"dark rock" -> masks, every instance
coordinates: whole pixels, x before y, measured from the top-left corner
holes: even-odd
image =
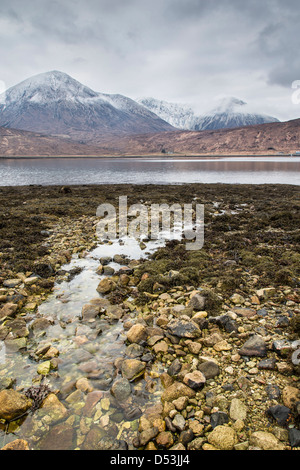
[[[220,374],[220,369],[218,365],[214,362],[212,361],[208,361],[203,363],[198,366],[198,370],[203,373],[206,379],[207,380],[211,379]]]
[[[104,256],[106,257],[101,257],[100,260],[101,265],[104,266],[108,265],[112,260],[112,258],[108,256]]]
[[[274,419],[280,427],[281,426],[286,426],[288,423],[291,417],[291,410],[288,408],[282,405],[277,405],[270,407],[267,411],[267,415]]]
[[[284,316],[280,316],[276,319],[275,326],[277,328],[285,328],[289,326],[289,321],[288,317]]]
[[[266,317],[268,315],[268,311],[264,308],[261,309],[257,311],[257,315],[260,317]]]
[[[190,339],[197,338],[201,336],[201,331],[196,323],[192,321],[190,321],[174,319],[175,320],[171,320],[168,324],[167,327],[171,334],[177,336],[181,338],[186,338]]]
[[[274,358],[269,358],[267,359],[261,360],[258,364],[258,369],[263,370],[275,370],[276,368],[276,359]]]
[[[192,441],[193,441],[194,437],[194,434],[192,430],[190,429],[189,429],[181,432],[179,438],[179,442],[180,442],[185,446]]]
[[[205,307],[205,301],[206,301],[205,297],[199,294],[195,294],[191,299],[188,305],[188,307],[192,307],[195,311],[203,311]]]
[[[182,364],[179,359],[175,359],[170,366],[167,371],[167,372],[171,377],[175,377],[178,375],[182,368]]]
[[[165,419],[166,426],[169,431],[174,432],[176,432],[176,428],[173,424],[171,419],[167,416]]]
[[[211,416],[210,423],[213,429],[218,426],[221,425],[226,424],[229,422],[229,418],[228,414],[224,412],[219,411],[211,414]]]
[[[139,407],[133,406],[135,407],[127,407],[123,410],[125,418],[128,421],[133,421],[140,418],[141,417],[143,413],[141,409]]]
[[[271,385],[271,384],[266,387],[266,391],[268,395],[269,399],[274,400],[272,399],[276,400],[280,398],[281,394],[279,387],[276,385]]]
[[[267,355],[267,346],[265,342],[260,336],[254,335],[246,342],[238,352],[239,352],[240,356],[254,356],[263,357]]]
[[[54,273],[54,271],[51,265],[46,263],[39,263],[34,266],[34,273],[43,278],[47,278],[53,275]]]
[[[228,333],[237,332],[238,330],[237,323],[227,315],[223,315],[221,316],[216,318],[216,324],[222,328]]]
[[[289,440],[291,447],[300,447],[300,430],[293,428],[291,429],[289,429]]]

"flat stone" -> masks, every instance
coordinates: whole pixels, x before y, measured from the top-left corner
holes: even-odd
[[[284,450],[284,446],[273,434],[266,432],[262,431],[258,431],[253,433],[252,432],[250,439],[250,444],[255,447],[257,447],[263,450],[271,450],[275,451],[280,450]]]
[[[14,288],[20,285],[23,282],[19,279],[8,279],[3,282],[3,286],[7,288]]]
[[[187,338],[192,339],[197,338],[201,336],[201,331],[197,324],[192,321],[189,321],[181,319],[174,319],[169,322],[167,326],[168,329],[171,334],[177,336],[181,338]]]
[[[1,450],[4,451],[26,451],[30,450],[28,442],[22,439],[17,439],[5,445]]]
[[[276,359],[272,357],[273,358],[264,359],[259,362],[257,366],[259,370],[275,370],[276,368]]]
[[[53,427],[45,437],[44,436],[38,446],[40,450],[73,450],[74,446],[74,441],[76,434],[75,428],[68,424],[64,423],[60,423]]]
[[[153,349],[156,354],[161,353],[165,353],[167,352],[169,347],[167,343],[164,341],[160,341],[154,345]]]
[[[198,370],[201,372],[202,372],[206,379],[207,380],[211,379],[220,374],[220,370],[219,365],[212,361],[206,361],[198,366]]]
[[[247,308],[234,308],[234,311],[238,316],[246,318],[251,318],[255,316],[256,316],[257,313],[255,309]]]
[[[11,302],[4,304],[4,305],[0,310],[0,319],[7,317],[13,317],[17,311],[18,309],[18,305],[13,303],[9,303]]]
[[[236,398],[235,398],[231,401],[230,410],[230,418],[235,421],[240,420],[244,422],[247,416],[247,406],[240,400]]]
[[[254,356],[263,357],[267,355],[267,346],[265,342],[260,336],[256,335],[254,335],[246,342],[238,352],[240,356]]]
[[[23,349],[26,349],[27,345],[27,339],[24,337],[20,338],[12,339],[5,339],[5,346],[7,351],[11,352],[15,352],[19,351]]]

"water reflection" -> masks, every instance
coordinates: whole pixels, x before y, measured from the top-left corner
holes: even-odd
[[[52,158],[38,159],[34,158],[22,159],[0,159],[0,186],[40,184],[44,185],[65,184],[109,184],[120,183],[143,184],[171,184],[194,183],[215,183],[254,184],[292,184],[299,185],[300,157],[252,157],[244,158],[240,157],[214,158],[149,158],[91,158]]]

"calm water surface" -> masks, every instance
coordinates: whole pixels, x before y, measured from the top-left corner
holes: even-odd
[[[219,158],[177,157],[91,158],[86,158],[52,158],[0,159],[0,186],[26,185],[37,184],[43,185],[78,184],[110,184],[115,183],[150,184],[216,183],[251,184],[283,184],[300,185],[300,157],[227,157]]]

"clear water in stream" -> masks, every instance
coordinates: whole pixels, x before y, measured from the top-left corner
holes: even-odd
[[[82,271],[70,281],[63,281],[55,285],[54,291],[32,316],[32,321],[38,317],[43,317],[51,321],[51,326],[41,333],[35,333],[33,337],[28,339],[27,351],[15,353],[6,352],[4,345],[0,351],[0,378],[4,376],[16,379],[15,389],[26,390],[33,385],[33,380],[37,375],[38,362],[32,359],[30,352],[48,343],[59,350],[59,364],[57,372],[47,377],[44,383],[49,384],[51,390],[66,390],[81,377],[86,377],[89,371],[97,369],[97,376],[90,382],[96,390],[103,391],[103,398],[113,399],[109,390],[116,376],[115,360],[120,357],[124,357],[126,346],[122,320],[110,322],[100,317],[91,322],[82,322],[81,317],[82,307],[93,299],[101,297],[95,290],[103,276],[96,273],[100,258],[104,256],[125,255],[129,258],[138,260],[146,257],[164,243],[163,236],[161,240],[148,242],[145,250],[141,249],[138,241],[127,239],[121,244],[117,241],[111,244],[101,244],[84,258],[74,257],[70,263],[61,268],[67,272],[79,267]],[[77,433],[74,442],[74,448],[81,448],[89,427],[100,426],[104,433],[110,433],[113,425],[119,428],[119,438],[123,438],[122,431],[125,424],[125,433],[133,427],[132,423],[129,425],[125,418],[117,423],[113,423],[112,416],[118,416],[118,406],[114,401],[113,408],[101,409],[100,403],[96,419],[90,419],[83,435],[80,426],[82,415],[82,409],[87,395],[77,390],[74,403],[68,399],[68,393],[57,395],[68,411],[62,422],[72,419]],[[47,423],[47,417],[40,418],[40,410],[28,415],[23,424],[12,423],[7,434],[7,428],[0,424],[0,447],[17,438],[27,439],[32,447],[39,449],[40,444],[53,427],[57,426],[62,420]],[[150,401],[159,395],[159,384],[157,380],[157,393],[147,393],[144,379],[132,384],[132,393],[136,405],[143,406],[150,398]],[[115,262],[108,263],[117,271],[122,267]]]

